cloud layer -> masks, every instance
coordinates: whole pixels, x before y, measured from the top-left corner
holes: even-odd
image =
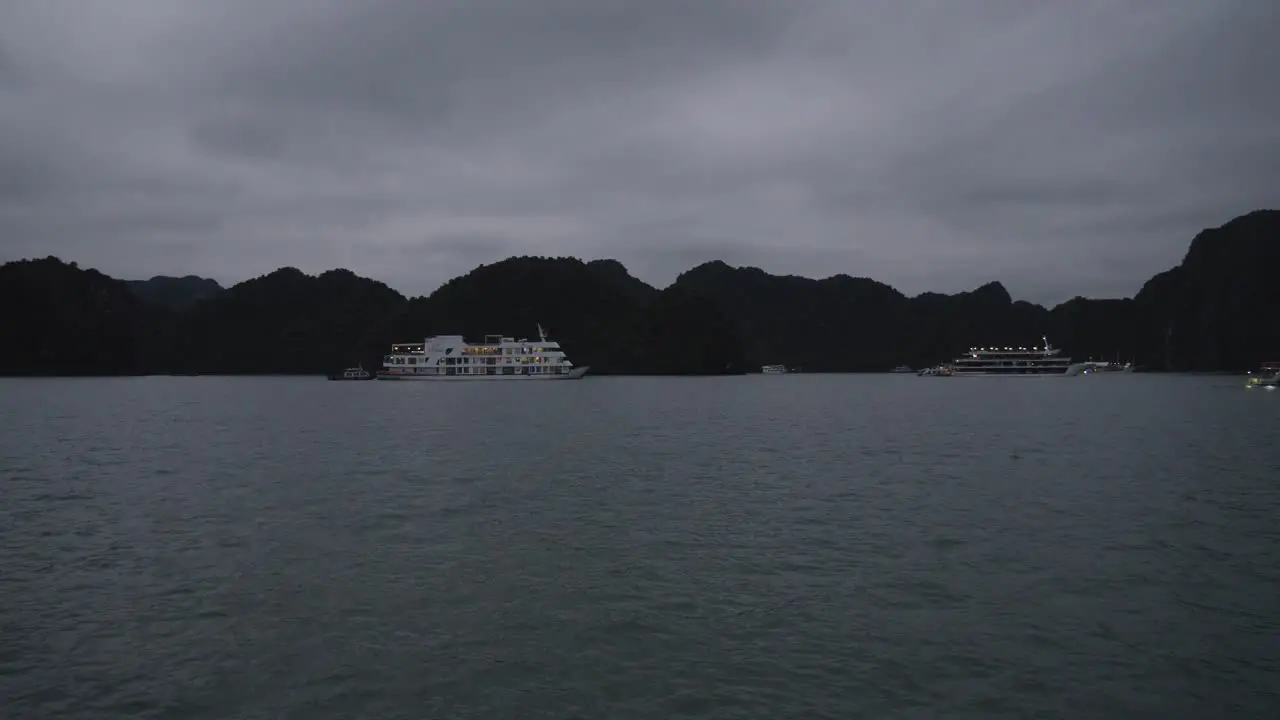
[[[417,295],[476,265],[519,253],[619,258],[642,279],[662,286],[693,264],[711,259],[818,277],[840,272],[875,277],[908,292],[962,290],[999,278],[1016,297],[1051,303],[1076,295],[1130,295],[1152,274],[1177,262],[1196,230],[1275,202],[1280,182],[1280,61],[1270,29],[1280,25],[1280,8],[1266,0],[1028,3],[1011,0],[803,0],[10,0],[0,6],[0,260],[55,254],[121,277],[197,273],[231,283],[289,264],[313,272],[341,265]]]

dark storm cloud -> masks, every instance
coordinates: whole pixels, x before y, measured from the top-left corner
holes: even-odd
[[[0,259],[55,253],[125,278],[194,272],[233,282],[289,264],[312,272],[343,265],[411,293],[427,292],[448,277],[516,253],[618,258],[645,280],[664,285],[692,264],[712,259],[819,277],[837,273],[876,277],[907,292],[963,290],[999,278],[1016,296],[1053,303],[1076,294],[1125,295],[1180,258],[1195,231],[1274,201],[1280,178],[1280,88],[1268,69],[1280,66],[1268,31],[1280,17],[1267,0],[1169,3],[866,1],[678,0],[115,0],[13,0],[0,7]]]

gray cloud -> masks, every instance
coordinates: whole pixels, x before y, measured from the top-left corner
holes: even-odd
[[[341,265],[417,295],[478,264],[524,253],[618,258],[642,278],[662,286],[696,262],[713,259],[818,277],[839,273],[875,277],[907,292],[964,290],[998,278],[1018,297],[1053,303],[1075,295],[1130,295],[1152,274],[1178,261],[1195,231],[1274,202],[1280,179],[1280,87],[1269,70],[1279,65],[1269,31],[1280,17],[1267,0],[1162,3],[866,0],[861,1],[685,0],[135,0],[12,0],[0,7],[0,260],[54,253],[120,277],[197,273],[231,283],[288,264],[313,272]]]

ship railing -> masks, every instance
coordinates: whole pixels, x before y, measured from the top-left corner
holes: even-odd
[[[1016,355],[1034,357],[1039,357],[1047,355],[1055,355],[1061,352],[1061,348],[1053,348],[1047,351],[1043,349],[1023,350],[981,349],[971,350],[964,354],[967,356],[982,355],[997,356]]]

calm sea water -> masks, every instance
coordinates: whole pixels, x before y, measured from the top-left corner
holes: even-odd
[[[6,718],[812,718],[961,717],[1180,718],[1275,717],[1280,704],[1280,394],[1244,390],[1241,379],[1130,375],[1063,379],[941,378],[796,375],[706,379],[599,378],[567,383],[331,383],[309,378],[167,378],[0,381],[0,715]]]

